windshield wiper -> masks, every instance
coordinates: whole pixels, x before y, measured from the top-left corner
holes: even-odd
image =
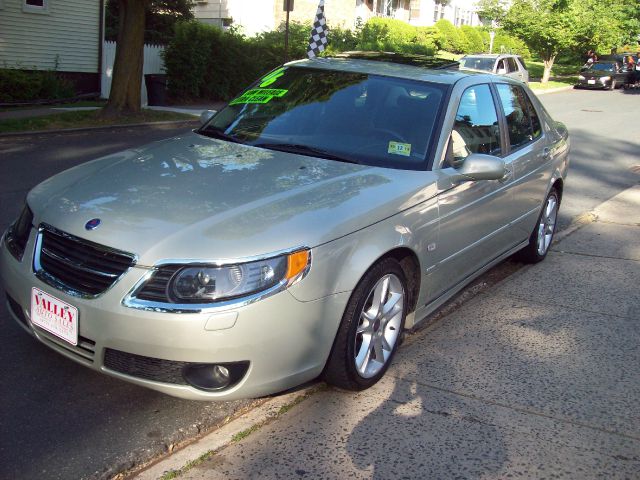
[[[319,148],[307,146],[308,145],[285,143],[258,143],[251,146],[262,148],[279,151],[323,158],[327,159],[356,164],[360,164],[361,163],[353,159],[338,155]]]
[[[237,143],[243,143],[241,140],[218,129],[210,128],[201,129],[197,130],[197,133],[201,134],[208,137],[225,140],[230,142]]]

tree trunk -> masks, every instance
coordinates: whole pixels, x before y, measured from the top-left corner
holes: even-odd
[[[548,83],[550,76],[552,67],[554,63],[556,56],[557,55],[551,55],[543,59],[544,67],[543,77],[542,78],[540,83],[544,85]]]
[[[140,111],[141,105],[141,97],[140,93],[141,87],[143,64],[145,17],[145,9],[149,0],[118,0],[120,16],[116,50],[111,89],[109,99],[102,112],[102,116],[111,117],[129,113],[136,113]]]

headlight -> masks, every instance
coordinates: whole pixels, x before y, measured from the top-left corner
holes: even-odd
[[[603,76],[602,78],[601,76],[599,80],[602,82],[611,80],[611,76]]]
[[[32,227],[33,217],[33,213],[26,203],[19,217],[9,228],[5,237],[7,246],[9,250],[17,260],[21,261],[30,233]]]
[[[587,78],[582,75],[579,75],[578,78],[580,80],[584,80]]]
[[[278,287],[284,289],[302,278],[309,271],[311,258],[310,251],[305,249],[292,253],[256,261],[225,265],[198,264],[182,265],[165,265],[159,268],[141,287],[134,295],[137,299],[164,303],[185,304],[212,304],[220,301],[244,297],[274,289],[278,292]]]

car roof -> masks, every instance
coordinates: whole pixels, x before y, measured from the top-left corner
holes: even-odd
[[[423,57],[421,61],[415,61],[415,56],[401,55],[397,56],[386,52],[376,56],[367,56],[349,52],[349,55],[338,55],[334,57],[329,57],[299,60],[285,64],[291,66],[332,70],[387,76],[452,85],[461,79],[471,76],[485,76],[493,79],[493,75],[458,70],[458,63],[443,59],[437,59],[433,57]],[[414,57],[412,64],[406,57]]]
[[[467,54],[462,57],[474,57],[491,58],[496,59],[502,57],[521,57],[519,56],[521,55],[508,53],[494,54],[477,53],[475,54]]]

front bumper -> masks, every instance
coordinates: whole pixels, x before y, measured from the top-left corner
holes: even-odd
[[[285,291],[251,304],[217,313],[171,313],[136,310],[122,305],[122,300],[148,270],[135,267],[126,272],[113,287],[96,299],[83,299],[69,295],[42,282],[33,273],[32,268],[35,234],[33,230],[21,263],[8,252],[3,242],[0,246],[0,276],[9,299],[7,306],[14,319],[41,342],[65,356],[90,368],[142,386],[185,399],[222,400],[257,397],[282,391],[317,377],[322,372],[350,292],[332,295],[313,301],[301,302]],[[220,363],[249,362],[248,371],[239,383],[225,390],[210,392],[189,385],[149,379],[137,374],[134,368],[129,374],[111,369],[104,364],[107,351],[146,357],[159,360],[159,365],[178,365],[183,363]],[[79,342],[74,346],[32,324],[30,318],[31,287],[36,287],[78,308]],[[172,377],[157,376],[162,380]]]
[[[587,80],[579,80],[579,82],[575,85],[580,88],[595,89],[606,89],[611,87],[612,80],[601,81],[600,79],[595,79],[595,83],[589,83],[587,78]]]

